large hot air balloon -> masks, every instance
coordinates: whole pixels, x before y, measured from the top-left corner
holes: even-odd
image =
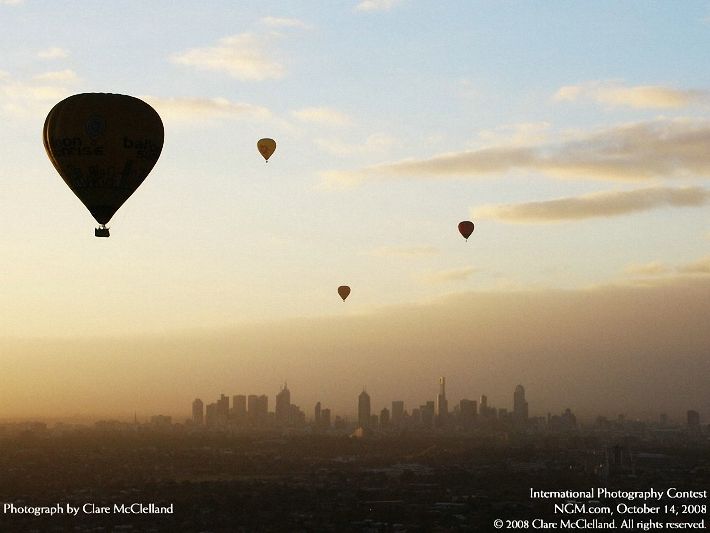
[[[95,231],[96,237],[109,237],[109,229],[105,226],[115,213],[143,182],[158,160],[164,142],[164,127],[158,114],[150,105],[137,98],[120,94],[86,93],[71,96],[56,104],[49,113],[45,121],[43,135],[44,146],[50,160],[65,182],[87,208],[100,225]]]
[[[257,143],[257,148],[268,164],[268,160],[274,152],[276,148],[276,143],[273,139],[267,138],[261,138]]]
[[[463,221],[458,224],[458,229],[462,236],[467,240],[474,230],[474,226],[473,222],[469,221]]]
[[[345,301],[349,294],[350,294],[351,290],[349,286],[339,286],[337,290],[339,294],[343,301]]]

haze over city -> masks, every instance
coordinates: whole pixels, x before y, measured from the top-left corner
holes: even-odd
[[[710,414],[707,380],[710,370],[710,72],[703,68],[710,45],[710,11],[706,3],[499,4],[461,1],[442,5],[380,0],[285,5],[279,2],[123,3],[121,8],[81,0],[67,6],[29,1],[1,1],[0,118],[8,135],[0,146],[0,245],[3,251],[0,350],[0,419],[169,415],[187,417],[191,400],[224,394],[275,394],[286,379],[294,402],[309,410],[319,400],[339,413],[352,414],[364,385],[378,409],[399,398],[411,407],[435,396],[438,376],[447,376],[450,398],[488,396],[493,405],[508,406],[514,386],[524,383],[533,416],[570,407],[580,415],[678,416],[691,409]],[[81,92],[113,92],[141,97],[161,115],[165,126],[164,150],[151,174],[111,221],[111,239],[93,238],[94,220],[57,175],[42,147],[42,126],[49,109],[65,97]],[[279,146],[267,166],[256,149],[257,139],[274,137]],[[457,233],[457,222],[471,219],[477,228],[467,242]],[[335,290],[344,283],[353,290],[344,303]]]

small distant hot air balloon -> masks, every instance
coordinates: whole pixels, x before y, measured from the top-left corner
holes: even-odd
[[[87,208],[100,225],[95,231],[96,237],[109,237],[109,229],[105,226],[115,213],[143,182],[156,163],[162,150],[164,138],[164,128],[158,113],[148,104],[137,98],[120,94],[86,93],[71,96],[56,104],[48,114],[44,124],[43,141],[48,157],[64,181]]]
[[[470,236],[474,230],[474,226],[473,222],[469,221],[463,221],[458,224],[458,229],[462,236],[467,240]]]
[[[349,295],[351,291],[350,287],[348,286],[339,286],[337,290],[339,294],[343,301],[347,300],[346,299]]]
[[[276,148],[276,143],[273,139],[267,138],[261,138],[257,143],[257,148],[268,164],[268,160],[274,152]]]

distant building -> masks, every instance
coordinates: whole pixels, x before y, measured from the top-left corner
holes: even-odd
[[[474,400],[462,399],[459,403],[459,419],[462,426],[467,427],[472,425],[476,418],[477,414],[477,402]]]
[[[489,409],[486,395],[482,395],[480,396],[479,407],[479,413],[481,417],[486,418],[490,417]]]
[[[314,426],[317,428],[321,427],[320,426],[321,418],[321,403],[320,401],[316,403],[314,410]]]
[[[360,394],[358,398],[358,425],[361,427],[369,427],[370,423],[371,415],[371,410],[370,397],[367,393],[364,389]]]
[[[217,426],[217,403],[211,403],[207,405],[205,411],[205,425],[210,428]]]
[[[437,396],[436,403],[436,422],[437,426],[441,426],[445,425],[448,415],[448,403],[446,398],[445,385],[445,377],[439,377],[439,392]]]
[[[255,424],[257,420],[258,412],[258,401],[259,397],[256,395],[251,395],[251,394],[247,396],[247,411],[248,419],[251,424]]]
[[[388,428],[390,425],[390,413],[389,411],[386,407],[381,410],[379,418],[379,423],[381,428]]]
[[[261,426],[266,425],[268,418],[268,395],[260,395],[257,399],[257,417],[256,415],[257,424]]]
[[[329,429],[331,426],[331,411],[329,408],[321,409],[320,423],[320,427],[324,429]]]
[[[226,426],[229,416],[229,397],[221,393],[220,398],[217,402],[217,421],[218,425],[222,426]]]
[[[420,406],[420,412],[421,422],[423,426],[429,429],[434,428],[435,408],[435,401],[427,401],[425,405]]]
[[[528,417],[528,403],[525,398],[525,391],[522,385],[518,385],[515,389],[513,397],[513,423],[519,426],[523,426],[527,423]]]
[[[232,418],[236,424],[244,424],[247,418],[247,397],[244,395],[234,395],[232,401],[232,408],[231,410]]]
[[[403,424],[404,414],[404,402],[400,400],[395,400],[397,401],[392,401],[391,417],[391,421],[393,426],[398,427]]]
[[[278,426],[283,427],[290,425],[291,402],[290,399],[290,392],[285,382],[284,385],[280,391],[276,396],[275,405],[275,422]]]
[[[195,425],[200,425],[200,426],[204,424],[204,405],[201,399],[198,398],[193,401],[192,406],[192,420]]]

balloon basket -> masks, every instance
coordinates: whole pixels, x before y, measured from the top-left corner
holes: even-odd
[[[109,228],[103,227],[98,227],[100,228],[95,228],[95,237],[108,237],[110,236],[109,232]]]

